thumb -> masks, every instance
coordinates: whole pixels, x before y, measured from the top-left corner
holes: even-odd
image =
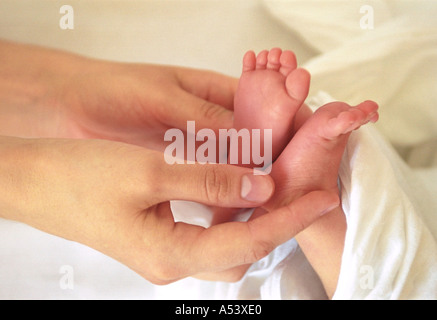
[[[255,262],[267,255],[278,246],[294,237],[321,216],[339,205],[338,195],[324,191],[314,191],[298,199],[286,206],[272,211],[247,222],[233,222],[216,225],[204,230],[192,238],[188,236],[192,234],[186,229],[184,233],[191,241],[189,245],[191,254],[190,261],[197,261],[192,266],[191,274],[194,274],[207,271],[212,272],[218,272],[226,270],[232,274],[231,278],[235,278],[235,273],[240,276],[244,273],[247,267],[241,269],[236,267]],[[191,225],[180,226],[187,228],[194,228]]]
[[[168,164],[164,162],[160,184],[158,197],[160,202],[172,200],[185,200],[199,202],[207,205],[225,207],[238,207],[242,208],[258,206],[266,202],[272,195],[274,191],[274,183],[272,178],[268,175],[254,175],[252,169],[245,168],[224,164],[201,164],[197,163],[191,164],[187,163],[183,164]]]

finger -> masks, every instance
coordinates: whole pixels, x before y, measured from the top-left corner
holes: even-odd
[[[202,129],[206,128],[211,129],[217,134],[219,129],[230,129],[233,125],[233,112],[223,106],[192,94],[182,90],[178,90],[174,95],[174,108],[167,112],[164,120],[166,125],[183,130],[186,129],[187,121],[195,121],[196,129]]]
[[[274,183],[272,178],[268,175],[254,175],[252,169],[223,164],[201,164],[197,163],[189,164],[168,164],[161,160],[161,168],[153,171],[155,177],[154,181],[159,181],[154,191],[156,202],[160,202],[172,200],[186,200],[198,202],[212,206],[244,208],[258,206],[264,203],[272,196],[274,189]]]
[[[251,266],[252,263],[242,265],[238,266],[222,271],[218,272],[212,272],[202,273],[194,276],[196,278],[202,280],[212,281],[216,281],[235,282],[240,280]],[[249,219],[249,220],[253,220],[262,215],[268,213],[263,207],[259,207],[254,210]]]
[[[274,210],[260,215],[249,222],[253,235],[255,233],[258,240],[261,244],[271,245],[269,246],[273,248],[289,240],[302,231],[310,225],[321,216],[332,210],[339,205],[339,201],[338,194],[322,191],[315,191],[305,195],[286,206]]]
[[[234,222],[217,225],[202,231],[192,242],[190,246],[191,261],[195,261],[193,275],[207,271],[220,272],[231,268],[252,263],[266,256],[276,247],[294,237],[322,215],[339,205],[338,195],[323,191],[314,191],[300,198],[285,207],[280,208],[258,217],[248,222]]]
[[[182,88],[188,92],[203,99],[222,106],[230,110],[233,110],[233,101],[238,83],[238,79],[211,71],[198,70],[185,68],[176,68],[176,74]]]

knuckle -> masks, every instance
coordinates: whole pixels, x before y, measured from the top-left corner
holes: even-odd
[[[249,229],[249,233],[251,234],[252,242],[250,248],[244,258],[244,264],[250,264],[258,261],[270,254],[276,247],[277,245],[273,239],[266,238],[266,237],[259,234],[255,228],[254,230],[250,221],[247,225]]]
[[[258,261],[265,257],[269,254],[275,249],[275,245],[271,242],[266,240],[258,240],[255,245],[253,250],[251,254],[253,261]]]
[[[251,248],[247,253],[244,258],[244,264],[251,264],[256,262],[262,259],[268,255],[274,250],[276,246],[275,245],[272,241],[260,239],[255,239],[257,240],[253,240],[253,244]]]
[[[226,110],[223,108],[213,103],[208,101],[204,101],[201,105],[199,109],[201,115],[203,119],[213,120],[219,118]]]
[[[231,186],[231,180],[225,172],[219,169],[218,165],[207,166],[209,167],[205,170],[204,185],[204,189],[205,197],[209,202],[216,203],[220,202],[225,201],[229,193]]]

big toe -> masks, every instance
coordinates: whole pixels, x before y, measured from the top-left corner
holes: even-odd
[[[304,102],[308,95],[310,84],[310,74],[306,69],[298,68],[290,72],[288,76],[287,76],[285,84],[288,95],[294,100],[300,103]]]

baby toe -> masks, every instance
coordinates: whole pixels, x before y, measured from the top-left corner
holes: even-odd
[[[285,76],[288,76],[292,71],[296,69],[297,65],[297,61],[295,55],[292,51],[286,50],[282,52],[282,53],[279,60],[281,65],[279,69],[279,72]]]
[[[256,66],[256,57],[254,52],[252,51],[247,51],[243,58],[243,72],[251,71],[255,70]]]
[[[267,64],[268,52],[267,50],[263,50],[257,55],[256,60],[256,69],[265,69]]]
[[[280,67],[280,58],[282,51],[280,48],[274,48],[269,51],[267,59],[267,69],[278,71]]]

